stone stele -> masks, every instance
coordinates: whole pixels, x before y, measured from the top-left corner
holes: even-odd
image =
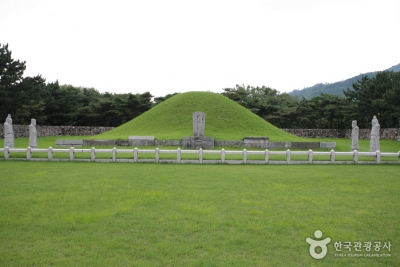
[[[198,149],[200,148],[205,149],[213,149],[214,147],[214,138],[212,137],[206,137],[204,136],[205,128],[205,113],[203,112],[194,112],[193,115],[193,136],[187,137],[183,137],[182,140],[182,147],[185,148],[189,148]]]
[[[5,138],[4,143],[4,147],[14,148],[14,133],[12,123],[12,119],[10,114],[9,113],[7,119],[6,117],[6,121],[4,124],[4,134]]]
[[[36,121],[35,119],[31,119],[31,124],[29,126],[29,147],[33,148],[37,148],[37,134],[36,125]]]
[[[193,136],[196,137],[204,137],[205,127],[205,113],[203,112],[194,112],[193,115]]]

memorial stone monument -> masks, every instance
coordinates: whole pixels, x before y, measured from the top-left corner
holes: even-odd
[[[194,137],[204,137],[205,123],[205,113],[203,112],[194,112],[193,115],[193,133]]]
[[[380,126],[376,116],[373,116],[372,122],[372,126],[370,138],[370,152],[375,152],[378,150],[380,150]]]
[[[31,125],[29,125],[29,147],[33,148],[37,148],[37,134],[36,125],[36,121],[35,119],[31,119]]]
[[[5,138],[4,143],[4,147],[14,148],[14,133],[12,123],[12,119],[10,114],[9,113],[7,119],[6,117],[6,121],[4,124],[4,136]]]
[[[203,112],[194,112],[192,116],[193,118],[193,136],[191,137],[183,137],[182,140],[182,147],[185,148],[189,148],[200,149],[198,148],[206,149],[210,149],[214,148],[214,138],[212,137],[206,137],[204,136],[205,130],[205,122],[206,114]]]
[[[358,150],[359,150],[359,127],[357,125],[357,121],[355,120],[353,120],[352,123],[351,141],[351,151]]]

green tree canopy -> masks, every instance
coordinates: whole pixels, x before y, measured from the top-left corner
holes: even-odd
[[[297,100],[285,93],[281,94],[276,90],[265,86],[260,87],[256,87],[241,85],[237,85],[233,88],[224,88],[222,95],[227,97],[245,107],[276,126],[282,128],[291,127],[297,104]]]
[[[354,84],[353,82],[353,90],[347,89],[344,93],[349,103],[348,107],[346,109],[347,116],[353,116],[358,122],[359,127],[368,128],[371,124],[372,117],[376,115],[382,128],[396,128],[400,126],[400,116],[399,112],[400,102],[400,72],[386,71],[378,72],[375,77],[369,78],[371,77],[364,76]]]
[[[25,61],[14,60],[12,57],[12,52],[8,48],[8,44],[2,45],[0,43],[0,98],[2,101],[0,108],[0,118],[6,118],[8,114],[16,112],[16,107],[14,103],[14,98],[18,96],[19,92],[19,86],[22,81],[23,77],[23,73],[26,68]]]

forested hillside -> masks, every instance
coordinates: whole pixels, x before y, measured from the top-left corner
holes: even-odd
[[[314,97],[309,100],[304,98],[300,99],[295,98],[286,93],[281,94],[276,90],[265,86],[257,87],[238,85],[234,88],[225,88],[222,94],[240,104],[279,128],[306,128],[311,129],[315,128],[338,129],[351,128],[351,120],[357,120],[360,128],[370,128],[372,117],[376,115],[382,128],[398,128],[400,124],[400,72],[385,71],[383,72],[378,72],[375,77],[364,76],[352,85],[352,90],[345,90],[345,97],[341,97],[336,95],[324,94]]]
[[[327,83],[319,83],[313,86],[309,87],[299,90],[294,90],[288,94],[294,97],[298,97],[300,99],[303,97],[307,99],[310,99],[314,97],[318,96],[322,93],[327,94],[337,95],[343,97],[345,96],[343,92],[348,89],[352,89],[352,84],[355,83],[364,76],[373,77],[377,74],[377,71],[373,72],[362,74],[358,75],[354,77],[341,81],[334,83],[329,84]],[[389,71],[400,72],[400,64],[392,67],[384,71]]]

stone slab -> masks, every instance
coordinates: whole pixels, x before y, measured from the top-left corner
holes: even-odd
[[[83,140],[83,145],[86,146],[90,146],[94,147],[99,146],[115,146],[115,141],[113,140]]]
[[[244,142],[242,141],[237,141],[223,140],[219,140],[221,141],[216,141],[215,140],[214,145],[218,147],[218,146],[221,147],[242,147],[244,146]]]
[[[181,146],[182,144],[182,140],[158,140],[157,145],[162,146]]]
[[[155,136],[129,136],[129,140],[155,140]]]
[[[291,142],[291,148],[306,149],[311,149],[320,148],[320,142]]]
[[[268,147],[269,148],[287,148],[285,149],[291,148],[291,142],[269,142]]]
[[[198,148],[207,149],[213,149],[214,147],[214,138],[212,137],[183,137],[182,140],[182,147],[185,148],[200,149]]]
[[[265,149],[269,148],[269,143],[246,143],[248,144],[244,144],[243,146],[249,148],[265,148]]]
[[[83,145],[83,140],[56,140],[56,145],[59,146],[68,146],[79,145]]]
[[[244,144],[268,144],[269,140],[269,137],[244,137],[243,140]]]
[[[267,142],[259,142],[261,143],[253,142],[246,143],[243,141],[225,140],[214,141],[214,145],[218,147],[239,147],[258,148],[263,148],[267,149],[269,146],[268,140]]]
[[[157,141],[156,140],[144,139],[130,139],[129,142],[130,140],[130,145],[133,146],[155,146],[157,145]]]
[[[336,147],[336,142],[320,142],[320,148],[324,148],[335,149]]]
[[[64,140],[64,144],[72,144],[81,145],[83,144],[83,140]]]
[[[118,146],[129,146],[131,145],[131,141],[129,140],[115,140],[115,145]]]

